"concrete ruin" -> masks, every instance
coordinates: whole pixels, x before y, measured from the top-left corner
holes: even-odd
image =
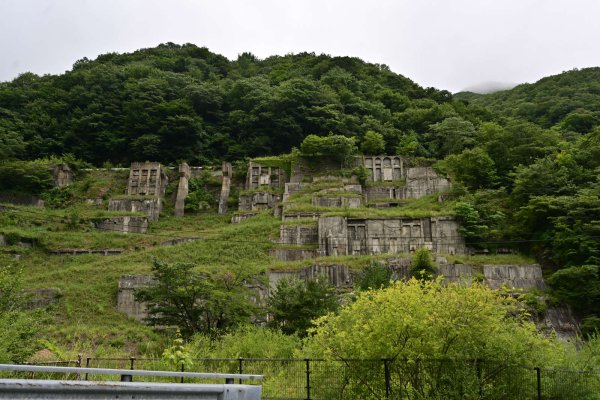
[[[503,287],[525,289],[534,289],[545,290],[546,286],[543,277],[541,268],[536,264],[530,265],[483,265],[483,272],[486,282],[491,288],[496,289]]]
[[[248,219],[253,217],[257,215],[257,212],[241,212],[233,214],[231,222],[233,224],[241,223]]]
[[[95,227],[99,230],[112,232],[129,233],[146,233],[148,226],[148,219],[145,217],[137,217],[125,216],[123,217],[113,217],[99,220],[95,222]]]
[[[255,193],[243,194],[239,195],[239,202],[238,211],[258,211],[270,209],[274,208],[277,203],[281,202],[282,198],[282,195],[276,193],[266,192],[253,192]]]
[[[110,198],[108,206],[108,211],[121,212],[138,212],[145,213],[150,221],[158,221],[162,207],[162,199],[157,197],[151,198],[143,197],[135,198],[126,197],[128,198]]]
[[[228,209],[228,203],[231,185],[231,181],[233,174],[232,165],[228,162],[222,162],[222,184],[221,191],[219,199],[218,214],[225,214]]]
[[[267,186],[274,189],[283,189],[286,182],[288,182],[288,177],[286,172],[282,168],[264,166],[258,163],[251,161],[249,164],[247,176],[246,187],[248,190],[260,188],[262,186]]]
[[[37,197],[37,196],[25,194],[20,194],[0,193],[0,203],[6,203],[14,205],[23,206],[30,206],[38,208],[44,208],[44,201]]]
[[[168,178],[161,164],[157,162],[152,162],[140,163],[136,162],[131,164],[127,190],[127,195],[139,195],[163,197],[168,183]]]
[[[319,255],[324,256],[371,255],[386,253],[405,253],[412,252],[421,247],[429,248],[435,254],[465,254],[467,250],[464,240],[458,231],[459,225],[452,217],[410,218],[384,218],[356,219],[355,218],[337,217],[323,217],[319,219]]]
[[[47,252],[52,255],[88,255],[90,254],[95,255],[108,256],[115,255],[119,255],[123,253],[124,249],[118,248],[94,249],[72,248],[66,248],[62,249],[58,249],[50,250]]]
[[[330,196],[324,195],[318,196],[313,196],[311,202],[312,206],[322,207],[345,208],[360,208],[362,205],[362,197],[337,196],[331,195]]]
[[[67,164],[61,163],[63,164],[58,164],[53,167],[53,174],[52,172],[53,178],[54,186],[60,188],[65,187],[73,183],[74,176],[73,172]]]
[[[186,163],[182,163],[179,167],[179,180],[178,187],[175,199],[175,204],[174,215],[180,217],[184,215],[185,210],[185,199],[187,198],[189,190],[189,184],[188,184],[191,174],[190,166]]]
[[[368,180],[371,182],[385,182],[400,181],[405,177],[404,170],[404,161],[402,157],[394,156],[364,156],[362,162],[363,164],[370,172]]]
[[[117,304],[117,309],[132,318],[141,321],[147,316],[147,307],[145,303],[136,301],[135,298],[135,290],[141,288],[146,287],[155,282],[152,275],[121,275],[118,285]]]
[[[41,288],[37,289],[30,289],[22,290],[25,298],[25,303],[23,306],[24,309],[29,310],[47,307],[56,303],[57,303],[62,295],[60,289],[56,288]]]

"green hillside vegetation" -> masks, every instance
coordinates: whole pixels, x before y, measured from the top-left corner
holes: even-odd
[[[540,301],[540,293],[527,293],[528,303],[570,303],[583,321],[592,351],[599,341],[592,335],[600,326],[600,128],[596,106],[600,101],[598,69],[572,71],[508,91],[483,96],[464,94],[454,96],[443,90],[421,87],[383,65],[367,64],[359,59],[305,53],[259,59],[246,52],[233,61],[190,44],[179,46],[170,43],[128,54],[105,54],[92,61],[84,58],[62,76],[25,74],[0,86],[0,194],[27,194],[44,200],[46,208],[3,204],[0,213],[0,232],[7,244],[0,248],[0,267],[22,269],[20,283],[26,289],[56,287],[61,299],[35,318],[25,311],[23,319],[36,318],[45,324],[18,361],[35,349],[51,348],[59,358],[69,358],[80,352],[94,356],[160,355],[174,333],[171,329],[156,329],[128,318],[116,310],[117,284],[122,274],[150,274],[155,266],[187,272],[191,280],[210,276],[210,290],[219,296],[241,282],[261,281],[266,270],[295,271],[313,263],[345,265],[355,271],[370,271],[391,255],[330,257],[286,262],[270,257],[269,250],[288,244],[276,244],[282,225],[317,225],[310,217],[283,221],[267,209],[238,224],[229,223],[237,210],[237,195],[259,192],[282,193],[282,189],[243,189],[249,161],[284,170],[289,175],[301,160],[308,178],[283,206],[283,213],[318,212],[323,216],[412,218],[453,216],[459,220],[466,243],[479,254],[471,256],[443,255],[451,262],[473,265],[479,272],[482,264],[542,264],[550,289]],[[525,363],[546,360],[549,366],[600,366],[597,356],[580,359],[564,346],[537,334],[521,312],[522,302],[503,303],[503,295],[481,287],[444,289],[423,281],[422,285],[404,282],[378,293],[344,293],[340,314],[321,318],[313,342],[273,330],[231,324],[209,331],[189,329],[184,332],[196,354],[238,357],[332,356],[349,337],[345,329],[357,320],[352,313],[369,312],[372,299],[389,300],[398,293],[408,296],[405,305],[429,312],[447,299],[484,302],[481,319],[485,324],[458,332],[468,340],[491,327],[501,333],[498,348],[475,347],[471,353],[453,348],[451,356],[503,356],[498,349],[506,344],[518,354],[525,342],[536,345],[531,354],[512,357],[511,361]],[[185,218],[173,217],[173,194],[177,191],[178,169],[167,169],[169,181],[160,220],[151,223],[146,234],[125,234],[96,230],[93,222],[109,217],[143,214],[108,212],[108,199],[124,195],[129,170],[114,168],[145,159],[173,167],[182,160],[205,170],[190,180]],[[343,186],[349,184],[406,186],[407,181],[366,183],[366,170],[351,163],[360,154],[402,155],[411,166],[429,166],[452,180],[452,190],[412,200],[393,200],[390,208],[376,208],[377,200],[356,208],[314,207],[313,197],[360,198]],[[229,212],[221,216],[216,211],[221,181],[209,172],[224,160],[233,161],[234,173]],[[52,188],[52,165],[67,162],[75,172],[75,183],[65,188]],[[122,249],[119,255],[51,255],[50,251],[67,248]],[[311,298],[310,289],[294,281],[290,294]],[[439,343],[439,330],[423,337],[424,343]],[[423,298],[439,291],[421,308],[415,300],[424,289]],[[179,245],[163,245],[171,239],[197,238]],[[365,330],[365,335],[387,329],[383,323]],[[518,330],[520,343],[511,342],[508,330]],[[253,318],[263,321],[267,309],[259,307]],[[442,357],[447,353],[423,351],[420,356]],[[442,327],[452,324],[451,311],[441,321]],[[231,351],[223,344],[241,340]],[[0,274],[0,286],[11,273]],[[263,343],[269,339],[276,343],[271,349]],[[414,325],[425,334],[426,325]]]

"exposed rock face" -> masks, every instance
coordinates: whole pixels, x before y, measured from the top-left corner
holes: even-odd
[[[579,322],[574,316],[569,306],[559,306],[557,307],[552,307],[548,308],[545,317],[542,322],[547,329],[556,332],[557,336],[562,339],[568,341],[575,340],[578,332]]]
[[[256,189],[261,187],[259,186],[267,186],[271,188],[284,188],[285,183],[288,181],[288,177],[285,171],[281,168],[264,166],[255,162],[249,162],[246,186],[246,189]]]
[[[109,200],[108,211],[133,212],[144,212],[150,221],[158,221],[162,207],[162,199],[158,198],[141,198],[113,198]]]
[[[492,289],[497,289],[505,285],[511,288],[530,289],[534,288],[542,290],[546,288],[541,269],[536,263],[531,265],[483,265],[483,273],[488,284]]]
[[[189,188],[188,184],[191,174],[190,166],[186,163],[182,163],[179,167],[179,178],[178,189],[176,194],[174,216],[184,216],[185,200],[188,196]]]
[[[68,165],[63,163],[64,164],[58,164],[53,167],[53,176],[54,186],[60,188],[65,187],[69,185],[73,182],[74,175],[71,169]]]
[[[146,287],[154,282],[152,275],[122,275],[119,281],[117,301],[117,308],[118,310],[139,321],[143,320],[147,315],[147,308],[146,304],[135,300],[135,290],[144,287]]]
[[[150,162],[146,163],[132,163],[130,167],[130,173],[127,190],[127,195],[142,195],[163,197],[168,183],[168,178],[161,164],[157,162]]]
[[[230,192],[231,184],[231,180],[233,173],[231,163],[227,162],[222,162],[222,180],[221,195],[220,193],[218,212],[219,214],[223,214],[227,212],[228,208],[228,201]]]
[[[27,206],[31,206],[39,208],[44,208],[44,201],[35,196],[31,195],[21,194],[14,194],[0,193],[0,203],[6,203],[16,205]]]
[[[127,233],[146,233],[148,226],[148,219],[145,217],[129,217],[115,217],[102,220],[95,223],[96,228],[100,230]]]
[[[458,231],[459,225],[452,217],[437,217],[416,219],[404,218],[374,219],[353,219],[342,217],[321,217],[319,221],[319,254],[323,256],[358,255],[364,254],[371,255],[386,253],[406,253],[414,251],[421,247],[428,247],[433,253],[450,254],[463,254],[467,251],[464,241]]]
[[[255,192],[255,193],[240,195],[239,198],[239,211],[258,211],[263,210],[270,209],[274,208],[275,204],[281,201],[282,195],[268,192]]]

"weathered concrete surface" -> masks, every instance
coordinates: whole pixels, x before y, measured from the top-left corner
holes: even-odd
[[[358,208],[362,206],[362,197],[333,196],[312,196],[312,206],[323,207],[348,208]]]
[[[228,208],[228,201],[230,192],[231,184],[231,179],[233,175],[232,165],[228,162],[222,162],[222,185],[219,200],[218,214],[223,214],[227,212]]]
[[[285,183],[285,187],[283,196],[283,200],[284,202],[288,200],[291,195],[298,192],[307,186],[307,184],[298,182],[287,182],[289,183]]]
[[[147,198],[141,197],[139,198],[113,198],[109,200],[108,211],[123,212],[141,212],[145,213],[150,221],[158,221],[162,207],[162,199],[157,197],[153,198]]]
[[[0,234],[0,247],[2,247],[7,246],[7,242],[5,236],[2,234]]]
[[[286,172],[282,168],[264,166],[255,162],[249,162],[246,185],[246,189],[256,189],[262,186],[267,186],[273,188],[283,188],[288,179]]]
[[[157,162],[149,162],[147,163],[132,163],[130,167],[130,174],[128,182],[127,193],[129,195],[145,195],[163,197],[168,183],[168,178],[161,164]]]
[[[24,308],[29,310],[39,308],[44,308],[49,306],[58,302],[62,294],[59,288],[41,288],[39,289],[29,289],[23,290],[23,295],[24,293],[26,299],[25,303]]]
[[[144,319],[147,315],[147,307],[145,303],[135,301],[135,290],[141,288],[146,287],[154,282],[153,275],[121,275],[118,286],[117,305],[117,309],[130,317],[140,321]]]
[[[239,213],[233,214],[231,222],[233,224],[241,223],[242,222],[257,215],[259,215],[255,212],[248,212],[244,213]]]
[[[297,261],[310,259],[318,257],[318,249],[287,248],[281,248],[277,247],[273,248],[269,251],[270,256],[271,256],[282,261]]]
[[[179,167],[179,178],[178,187],[175,198],[175,203],[174,216],[183,216],[185,207],[185,199],[187,198],[189,190],[189,184],[188,184],[191,174],[190,166],[186,163],[182,163]]]
[[[429,248],[433,253],[448,254],[465,254],[467,250],[462,237],[458,231],[459,225],[452,217],[437,217],[416,219],[402,218],[376,219],[350,219],[343,217],[324,217],[319,219],[319,245],[320,255],[325,256],[352,255],[371,255],[387,253],[408,253],[422,247]]]
[[[59,249],[49,250],[49,254],[54,255],[81,255],[90,254],[106,256],[114,255],[118,255],[123,253],[124,249],[120,248],[93,249],[75,248],[65,248],[63,249]]]
[[[576,339],[579,329],[580,322],[575,317],[570,307],[563,305],[564,306],[549,307],[546,312],[545,316],[541,322],[545,328],[555,332],[560,339],[568,341],[572,341]]]
[[[0,203],[6,203],[15,205],[26,206],[30,206],[40,208],[44,208],[44,201],[37,197],[32,195],[20,194],[12,194],[2,193],[0,196]]]
[[[318,226],[294,225],[280,225],[280,238],[278,243],[282,244],[295,245],[318,244]]]
[[[365,156],[363,159],[363,165],[370,171],[369,181],[376,182],[388,182],[401,180],[404,176],[404,161],[402,157],[392,156]]]
[[[403,199],[416,199],[436,193],[451,190],[451,184],[449,180],[438,175],[432,167],[414,167],[406,169],[406,183],[404,195]]]
[[[148,226],[148,219],[145,217],[114,217],[97,221],[95,223],[96,228],[100,230],[127,233],[146,233]]]
[[[310,219],[317,220],[321,217],[319,212],[293,212],[295,213],[284,212],[282,215],[282,220],[284,221],[288,221],[300,219]]]
[[[491,288],[496,289],[500,288],[505,285],[509,288],[530,289],[534,288],[544,290],[546,287],[543,277],[541,267],[535,263],[530,265],[483,265],[483,272],[487,283]]]
[[[259,211],[274,208],[276,204],[280,202],[282,198],[281,194],[277,194],[268,192],[254,192],[256,193],[245,194],[239,196],[239,204],[238,211]]]
[[[53,167],[53,176],[54,186],[60,188],[65,187],[73,183],[74,176],[73,172],[68,165],[63,163],[64,164],[58,164]]]
[[[165,241],[160,243],[161,246],[172,246],[195,241],[203,240],[203,238],[199,237],[185,237],[181,238],[178,238]]]

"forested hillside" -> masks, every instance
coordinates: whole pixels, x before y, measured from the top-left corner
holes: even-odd
[[[424,133],[430,125],[457,114],[473,120],[476,113],[459,103],[451,103],[451,93],[430,88],[424,89],[408,79],[392,72],[386,66],[369,64],[352,57],[334,57],[305,53],[257,60],[252,54],[241,54],[235,62],[193,45],[166,44],[128,54],[105,54],[92,61],[85,59],[77,61],[71,71],[59,76],[38,76],[26,73],[12,81],[0,84],[0,154],[4,159],[17,158],[33,159],[54,154],[72,153],[84,160],[99,165],[105,162],[126,164],[135,160],[150,159],[168,163],[183,160],[194,163],[287,152],[309,134],[326,134],[330,132],[361,138],[370,129],[385,135],[389,153],[411,132]]]
[[[571,71],[490,95],[463,93],[452,96],[448,91],[423,87],[381,65],[369,64],[357,58],[302,53],[258,59],[246,52],[233,61],[198,46],[167,44],[126,54],[103,54],[95,60],[80,59],[66,74],[41,76],[25,73],[10,82],[0,83],[0,194],[29,194],[45,201],[46,209],[8,206],[0,216],[8,250],[0,255],[6,265],[19,262],[25,266],[27,284],[37,289],[59,281],[65,298],[53,316],[58,320],[49,331],[53,337],[77,344],[105,333],[113,348],[141,342],[152,333],[116,311],[114,291],[120,274],[149,273],[152,258],[169,263],[188,263],[211,271],[227,285],[234,271],[243,280],[268,268],[301,268],[301,261],[282,266],[269,255],[283,220],[267,209],[239,225],[229,225],[239,195],[251,195],[267,190],[265,195],[284,196],[284,187],[268,188],[244,186],[249,157],[256,163],[289,172],[292,161],[317,159],[338,171],[318,170],[320,180],[301,182],[308,185],[287,201],[288,211],[315,211],[314,198],[321,189],[348,199],[363,196],[326,186],[331,174],[342,189],[351,182],[366,186],[367,167],[341,163],[362,155],[398,155],[414,166],[431,165],[442,179],[450,178],[452,189],[405,202],[398,198],[388,210],[362,206],[352,214],[347,207],[335,211],[345,217],[418,217],[447,216],[460,222],[459,238],[480,257],[533,257],[541,264],[551,290],[543,295],[543,302],[571,304],[590,333],[600,326],[600,68]],[[127,166],[132,162],[148,160],[173,167],[184,160],[200,174],[190,180],[185,217],[173,217],[173,195],[178,192],[178,170],[167,168],[170,176],[160,222],[152,222],[148,234],[130,235],[92,230],[90,221],[110,215],[126,216],[107,209],[109,198],[122,195],[127,179],[125,172],[84,168],[94,166]],[[221,183],[219,175],[210,175],[216,165],[224,180],[221,161],[233,161],[232,204],[228,214],[217,215],[216,205]],[[93,254],[51,259],[46,253],[59,247],[121,249],[124,253],[107,262]],[[52,168],[61,163],[69,164],[76,177],[72,186],[52,187]],[[349,255],[337,262],[368,269],[377,257]],[[183,239],[198,241],[175,247],[160,246],[164,240]],[[118,323],[110,327],[89,310]],[[308,217],[288,224],[316,223]],[[38,243],[24,251],[22,243]],[[403,177],[395,185],[407,184]]]
[[[581,134],[590,132],[594,127],[600,125],[600,67],[580,69],[576,69],[553,76],[546,77],[533,84],[522,84],[512,89],[484,95],[467,92],[457,93],[456,98],[468,100],[472,104],[483,106],[503,115],[521,118],[538,124],[543,127],[571,131]]]

